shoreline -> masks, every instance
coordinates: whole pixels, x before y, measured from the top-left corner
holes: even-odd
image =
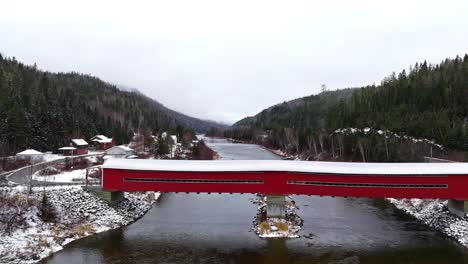
[[[162,193],[157,192],[125,193],[125,200],[114,206],[110,206],[108,203],[76,186],[66,187],[34,187],[32,196],[26,195],[27,188],[22,186],[0,188],[3,197],[11,196],[21,200],[36,200],[30,207],[24,208],[24,226],[18,227],[9,234],[5,233],[0,238],[0,263],[36,263],[63,249],[69,243],[88,236],[123,227],[135,222],[146,214],[159,199]],[[45,189],[50,203],[57,211],[57,218],[55,222],[44,222],[38,215],[41,196]]]

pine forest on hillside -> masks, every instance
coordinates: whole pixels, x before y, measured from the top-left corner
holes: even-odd
[[[357,88],[323,92],[319,94],[298,99],[273,106],[252,117],[248,117],[234,124],[232,128],[223,133],[228,137],[244,140],[260,142],[266,140],[265,144],[294,153],[307,151],[314,152],[314,145],[322,145],[331,152],[338,152],[339,146],[335,131],[344,128],[370,128],[376,131],[384,131],[416,138],[429,139],[448,148],[458,150],[468,150],[468,54],[462,58],[448,59],[437,65],[431,65],[425,62],[415,64],[408,71],[404,70],[398,74],[394,73],[382,81],[380,85],[373,85]],[[377,134],[375,139],[369,136],[350,135],[344,139],[343,147],[349,155],[362,156],[364,141],[377,141],[373,143],[368,142],[370,152],[389,152],[389,150],[379,150],[379,145],[384,145],[387,137]],[[405,160],[405,157],[391,158],[389,154],[375,154],[367,160],[379,161],[386,160],[392,161]]]
[[[202,131],[212,126],[220,126],[215,123],[189,117],[166,108],[159,103],[135,91],[121,91],[114,85],[102,81],[94,77],[77,73],[54,73],[39,71],[36,66],[28,66],[19,62],[14,58],[5,58],[0,55],[0,155],[10,155],[27,148],[32,148],[42,151],[57,151],[58,148],[69,144],[71,138],[83,138],[87,139],[98,134],[103,134],[114,138],[116,144],[128,143],[131,135],[140,130],[150,130],[154,133],[165,131],[182,135],[184,131]]]

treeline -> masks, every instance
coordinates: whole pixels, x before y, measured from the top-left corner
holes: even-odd
[[[194,129],[199,130],[213,126],[212,123],[189,117],[166,108],[159,103],[137,92],[122,91],[115,86],[92,76],[75,73],[54,73],[39,71],[36,66],[28,66],[19,62],[14,58],[5,58],[0,55],[0,155],[5,156],[27,148],[32,148],[42,151],[55,151],[60,147],[69,144],[71,138],[83,138],[88,139],[97,134],[103,134],[114,137],[117,144],[128,143],[132,134],[142,129],[150,129],[156,133],[160,131],[177,132],[186,129]]]
[[[462,58],[448,59],[437,65],[430,65],[425,62],[415,64],[408,71],[404,70],[398,74],[394,73],[382,81],[380,85],[334,91],[324,91],[319,94],[298,99],[271,107],[252,117],[246,118],[234,124],[232,128],[224,132],[225,136],[243,140],[259,142],[294,153],[310,152],[314,141],[327,138],[328,153],[337,151],[337,140],[333,134],[339,128],[371,128],[375,130],[390,131],[399,135],[408,135],[413,137],[430,139],[451,149],[468,150],[468,54]],[[360,153],[359,141],[372,136],[349,134],[345,138],[352,142],[348,148],[351,155]],[[368,152],[381,153],[385,137],[381,135],[375,135],[377,142],[370,144]],[[383,155],[378,154],[369,160],[384,160],[393,161],[401,159],[387,154]],[[425,144],[428,142],[420,142],[417,144]]]

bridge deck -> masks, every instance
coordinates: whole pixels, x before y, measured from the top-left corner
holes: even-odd
[[[182,161],[174,160],[147,160],[125,159],[110,159],[103,165],[103,189],[108,190],[137,191],[190,192],[236,193],[289,194],[323,195],[331,196],[415,198],[468,199],[468,163],[361,163],[264,160]]]

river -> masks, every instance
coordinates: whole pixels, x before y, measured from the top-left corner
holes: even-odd
[[[256,213],[256,206],[251,202],[255,195],[201,194],[169,194],[163,194],[160,201],[141,219],[126,227],[92,236],[72,242],[61,251],[42,261],[49,264],[102,263],[116,264],[121,263],[292,263],[333,263],[337,264],[356,263],[402,263],[425,264],[468,263],[468,253],[464,248],[422,225],[381,199],[365,199],[292,196],[299,208],[298,213],[304,220],[304,227],[299,234],[303,237],[296,239],[260,239],[250,229]],[[279,159],[281,158],[255,145],[245,144],[233,144],[221,139],[208,139],[208,145],[218,153],[222,159]]]

